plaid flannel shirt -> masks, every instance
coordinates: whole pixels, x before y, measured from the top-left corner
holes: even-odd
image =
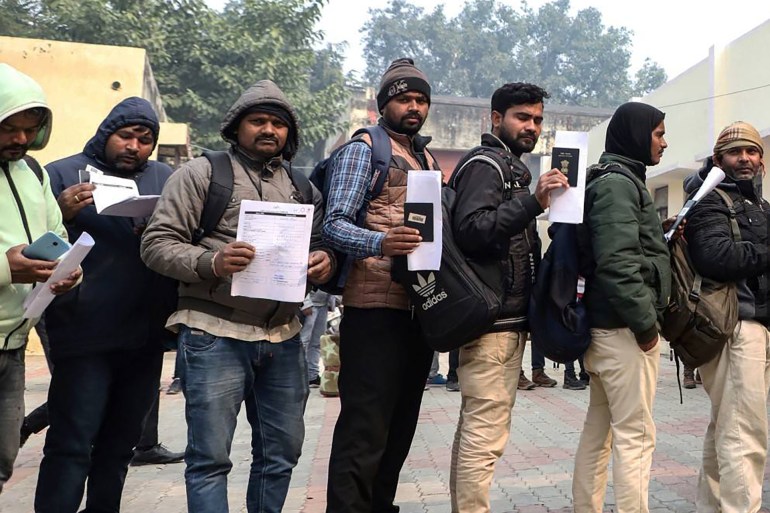
[[[356,225],[357,214],[363,205],[367,188],[371,186],[373,175],[371,160],[372,150],[365,142],[355,142],[349,144],[338,153],[332,165],[334,170],[330,184],[330,191],[325,208],[325,218],[323,226],[323,235],[328,244],[334,249],[359,259],[382,255],[381,248],[385,233],[369,230]]]

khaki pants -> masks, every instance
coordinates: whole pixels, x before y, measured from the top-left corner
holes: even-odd
[[[490,512],[489,489],[494,472],[494,466],[502,454],[509,435],[511,420],[511,410],[514,405],[527,335],[523,332],[488,333],[460,349],[459,364],[457,371],[462,399],[458,424],[453,443],[450,474],[451,507],[453,513],[485,513]]]
[[[648,487],[655,441],[655,428],[652,412],[659,366],[660,344],[646,353],[639,348],[632,332],[626,328],[616,329],[592,329],[592,341],[584,357],[585,367],[590,376],[590,401],[576,456],[573,483],[573,500],[575,513],[602,513],[608,477],[608,465],[611,454],[613,459],[613,482],[617,513],[648,513]]]
[[[704,440],[703,461],[699,477],[696,504],[698,513],[756,513],[761,507],[763,478],[767,453],[768,426],[767,421],[767,395],[770,382],[770,336],[767,329],[755,321],[740,321],[737,326],[734,334],[718,357],[699,368],[705,389],[711,400],[711,417]]]

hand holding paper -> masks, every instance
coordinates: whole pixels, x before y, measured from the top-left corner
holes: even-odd
[[[90,181],[92,189],[93,202],[98,214],[128,217],[145,217],[151,215],[160,195],[140,195],[135,181],[133,180],[105,174],[88,165],[90,173]],[[87,186],[86,183],[80,186]]]
[[[709,172],[703,183],[693,198],[687,201],[683,207],[677,215],[676,219],[665,235],[665,240],[670,241],[679,226],[686,218],[691,209],[704,197],[710,192],[715,189],[718,184],[722,182],[725,177],[724,171],[715,166]]]

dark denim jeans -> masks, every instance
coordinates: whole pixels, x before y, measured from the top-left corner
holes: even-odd
[[[252,428],[252,461],[246,499],[248,512],[280,513],[288,491],[292,471],[299,459],[304,436],[303,416],[308,394],[308,385],[304,353],[299,335],[278,344],[266,341],[250,342],[216,336],[182,326],[179,336],[179,361],[181,383],[186,400],[186,417],[188,428],[185,476],[189,511],[197,513],[225,513],[229,510],[227,500],[227,477],[232,467],[230,454],[237,417],[242,403],[246,405],[247,418]]]
[[[69,357],[56,360],[48,395],[48,405],[50,424],[46,437],[35,496],[35,512],[75,513],[78,509],[87,483],[86,512],[115,512],[120,510],[121,495],[133,449],[141,435],[144,419],[157,393],[162,364],[162,351],[150,347],[139,349]]]

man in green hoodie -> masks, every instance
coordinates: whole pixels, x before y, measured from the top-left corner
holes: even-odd
[[[664,113],[649,105],[630,101],[617,109],[608,125],[604,152],[596,165],[588,169],[584,224],[588,229],[595,270],[587,279],[584,300],[590,317],[592,342],[584,356],[585,367],[590,376],[590,401],[576,456],[573,484],[573,506],[576,513],[602,513],[610,454],[613,460],[613,483],[617,513],[647,513],[649,477],[655,443],[655,426],[652,415],[658,371],[660,349],[659,324],[670,294],[671,278],[668,249],[664,239],[660,220],[645,185],[646,167],[658,164],[666,147]]]
[[[19,449],[20,426],[24,415],[24,349],[29,331],[37,320],[23,318],[23,302],[35,283],[47,281],[56,266],[56,262],[28,259],[21,254],[22,249],[46,232],[51,230],[66,240],[67,235],[62,223],[60,211],[51,192],[46,172],[38,177],[24,159],[28,150],[41,150],[49,140],[52,116],[41,87],[32,79],[6,64],[0,64],[0,166],[3,175],[0,179],[0,250],[0,312],[0,432],[0,493],[12,474],[14,462]],[[74,286],[80,274],[76,272],[63,281],[51,285],[52,292],[59,295]]]

